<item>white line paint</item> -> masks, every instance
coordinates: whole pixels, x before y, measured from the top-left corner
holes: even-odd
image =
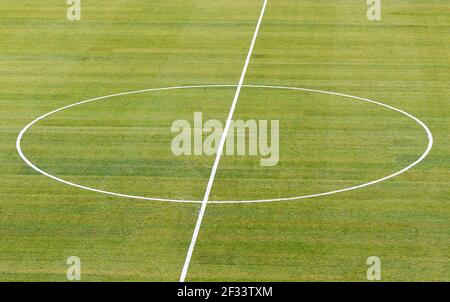
[[[426,149],[420,157],[420,158],[401,170],[392,174],[376,180],[348,188],[308,195],[281,198],[256,200],[214,201],[208,201],[209,204],[255,203],[285,201],[290,201],[318,197],[330,195],[363,188],[391,179],[411,169],[423,161],[429,154],[433,146],[433,136],[428,126],[416,117],[405,111],[383,103],[365,98],[335,92],[311,89],[295,87],[256,85],[243,85],[243,87],[263,89],[275,89],[312,92],[331,95],[340,96],[378,105],[397,112],[413,120],[425,130],[428,138],[428,144]],[[221,88],[237,87],[237,84],[222,85],[218,84],[216,85],[176,86],[172,87],[148,89],[121,93],[95,98],[75,103],[55,110],[45,114],[37,118],[23,128],[19,134],[16,141],[16,148],[21,159],[34,170],[41,174],[61,183],[81,189],[103,194],[114,196],[140,200],[185,203],[202,203],[202,200],[193,200],[171,199],[131,195],[102,190],[74,183],[53,175],[43,170],[30,161],[24,154],[22,150],[21,143],[24,135],[33,125],[55,113],[74,107],[95,101],[121,96],[148,92],[167,91],[181,89]]]
[[[214,181],[218,166],[222,155],[225,142],[232,120],[237,102],[239,98],[240,94],[245,78],[254,47],[256,42],[259,31],[264,15],[267,4],[267,0],[264,0],[264,2],[259,18],[247,56],[245,63],[237,88],[222,135],[210,176],[206,189],[197,221],[191,241],[187,254],[180,278],[180,282],[184,282],[187,274],[192,256],[203,219],[206,209],[210,194]]]

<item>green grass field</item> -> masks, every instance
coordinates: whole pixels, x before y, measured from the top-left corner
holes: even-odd
[[[366,281],[367,258],[374,255],[381,258],[383,281],[450,281],[450,141],[450,5],[447,0],[410,0],[382,1],[382,21],[368,21],[366,1],[344,0],[269,0],[244,84],[293,86],[338,92],[380,101],[413,114],[429,126],[434,136],[434,149],[422,163],[400,176],[366,188],[319,198],[256,204],[208,204],[188,274],[187,281]],[[59,183],[34,171],[19,158],[15,144],[19,131],[34,119],[57,108],[91,98],[135,90],[186,85],[238,84],[263,0],[152,0],[82,1],[82,20],[67,21],[65,0],[22,1],[0,0],[0,281],[66,281],[66,258],[77,255],[82,261],[82,281],[178,281],[201,205],[130,199],[86,191]],[[358,185],[394,173],[418,159],[428,145],[425,131],[411,119],[378,106],[341,97],[308,92],[243,87],[233,119],[280,120],[280,163],[274,167],[261,167],[257,156],[222,156],[210,200],[247,200],[280,198],[319,193]],[[59,112],[33,126],[23,137],[23,152],[39,167],[70,182],[109,191],[159,198],[202,200],[215,156],[174,156],[170,150],[172,122],[179,119],[193,120],[193,112],[202,112],[205,119],[218,119],[225,122],[237,87],[225,87],[149,92],[101,100]]]

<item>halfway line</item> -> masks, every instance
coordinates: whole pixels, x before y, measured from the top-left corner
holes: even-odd
[[[231,123],[231,122],[235,109],[245,78],[251,57],[256,41],[257,37],[267,4],[267,0],[264,0],[264,3],[261,12],[246,60],[240,79],[229,113],[224,130],[222,135],[217,153],[211,173],[204,196],[199,214],[190,245],[187,254],[179,282],[184,282],[186,277],[199,232],[203,219],[205,213],[211,190],[223,150],[225,142]]]

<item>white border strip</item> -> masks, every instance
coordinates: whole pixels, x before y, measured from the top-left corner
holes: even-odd
[[[236,87],[236,84],[213,84],[211,85],[177,86],[162,88],[149,89],[120,93],[95,98],[75,103],[55,110],[45,114],[37,118],[24,127],[19,134],[16,141],[16,148],[19,155],[24,162],[34,170],[41,174],[61,183],[81,189],[103,194],[114,196],[140,200],[169,202],[182,203],[201,203],[201,200],[185,200],[147,197],[125,194],[98,189],[78,184],[62,179],[47,172],[38,167],[25,156],[22,150],[21,143],[24,135],[33,125],[51,115],[64,110],[77,106],[91,102],[121,96],[149,92],[164,91],[182,89],[221,88]],[[210,201],[207,203],[212,204],[256,203],[286,201],[290,201],[330,195],[358,189],[370,186],[393,178],[413,168],[425,159],[429,154],[433,146],[433,136],[427,125],[414,116],[402,110],[383,103],[365,98],[358,97],[346,94],[320,90],[295,87],[279,86],[253,85],[241,85],[244,87],[252,88],[275,89],[312,92],[325,94],[345,97],[375,104],[397,112],[402,114],[413,120],[425,130],[428,138],[428,146],[419,159],[398,172],[370,182],[348,188],[315,194],[284,198],[264,199],[260,200]]]
[[[199,214],[190,245],[187,254],[180,278],[180,282],[184,282],[189,268],[190,263],[197,239],[210,195],[218,167],[223,151],[226,138],[231,125],[232,120],[236,106],[245,78],[253,51],[264,15],[267,4],[267,0],[264,0],[264,3],[260,15],[246,59],[244,67],[236,91],[221,138],[214,163],[206,189]]]

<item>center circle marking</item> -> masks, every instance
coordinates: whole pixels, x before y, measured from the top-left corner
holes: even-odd
[[[391,179],[409,170],[417,165],[427,157],[433,146],[433,136],[427,125],[414,116],[402,110],[378,101],[346,94],[328,91],[311,89],[294,87],[261,85],[244,85],[241,87],[268,89],[275,89],[311,92],[344,97],[374,104],[381,106],[390,110],[398,112],[411,119],[425,130],[428,140],[428,144],[426,149],[418,159],[404,168],[394,173],[372,181],[358,185],[337,190],[313,194],[282,198],[255,200],[246,200],[208,201],[208,203],[217,204],[250,203],[255,203],[297,200],[330,195],[363,188]],[[237,87],[237,85],[193,85],[191,86],[179,86],[149,89],[120,93],[94,98],[65,106],[47,113],[37,118],[24,127],[20,132],[16,141],[16,148],[19,155],[24,162],[33,169],[41,174],[61,183],[81,189],[109,195],[120,197],[143,200],[185,203],[202,203],[202,200],[190,200],[159,198],[131,195],[97,189],[92,187],[85,186],[68,181],[51,174],[41,169],[28,159],[23,152],[21,144],[24,134],[34,125],[40,121],[58,112],[88,103],[120,96],[150,92],[174,90],[185,89],[212,88]]]

